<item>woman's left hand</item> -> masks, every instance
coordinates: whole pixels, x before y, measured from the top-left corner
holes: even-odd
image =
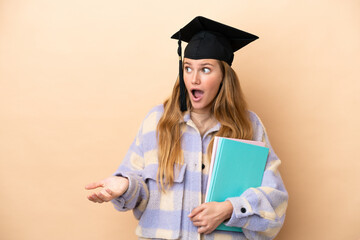
[[[188,216],[194,225],[198,227],[198,233],[208,234],[215,230],[220,224],[231,217],[233,211],[233,207],[230,201],[223,202],[212,202],[204,203],[192,210],[192,211]]]

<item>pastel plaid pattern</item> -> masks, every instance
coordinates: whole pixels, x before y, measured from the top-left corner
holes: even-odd
[[[114,175],[127,177],[129,181],[129,188],[125,194],[112,202],[117,210],[124,211],[132,209],[135,216],[139,221],[136,232],[140,239],[197,239],[214,240],[219,239],[223,240],[248,239],[272,239],[276,236],[283,224],[287,207],[288,195],[280,175],[278,168],[281,162],[272,149],[262,123],[255,113],[249,112],[254,129],[254,136],[253,140],[265,142],[270,151],[261,187],[248,189],[241,196],[227,199],[233,204],[234,210],[231,218],[225,224],[229,226],[243,227],[243,233],[220,231],[215,231],[209,235],[198,234],[197,229],[187,216],[196,207],[204,202],[209,168],[209,162],[207,156],[207,147],[212,137],[221,128],[219,123],[211,129],[202,137],[187,112],[181,122],[182,140],[182,146],[184,157],[184,164],[180,166],[174,166],[175,180],[173,186],[164,193],[159,191],[156,179],[158,166],[156,128],[158,122],[163,113],[163,106],[159,105],[151,110],[145,118],[139,130],[137,135],[123,161]],[[246,208],[246,213],[241,212],[241,208]]]

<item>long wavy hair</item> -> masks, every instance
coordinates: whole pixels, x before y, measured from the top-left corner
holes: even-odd
[[[208,146],[207,151],[209,162],[211,158],[211,150],[213,145],[214,137],[216,136],[245,139],[251,140],[253,136],[253,131],[246,102],[237,76],[233,69],[227,63],[222,61],[218,61],[220,65],[223,75],[223,79],[219,91],[212,104],[211,112],[221,125],[220,129],[212,138]],[[181,147],[181,140],[182,134],[180,121],[182,120],[184,114],[180,111],[179,102],[179,79],[177,79],[173,89],[172,95],[164,102],[164,113],[160,119],[157,127],[158,149],[158,157],[159,165],[157,174],[157,178],[162,190],[165,191],[165,186],[170,187],[174,184],[174,166],[183,164],[183,155]],[[191,103],[188,96],[186,96],[188,105],[191,112]]]

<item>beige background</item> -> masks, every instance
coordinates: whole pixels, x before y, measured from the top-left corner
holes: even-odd
[[[123,158],[146,112],[153,106],[160,103],[169,95],[177,75],[176,41],[170,40],[170,36],[195,16],[202,15],[259,35],[260,39],[237,53],[233,66],[239,76],[250,106],[262,119],[267,128],[272,144],[282,161],[281,172],[290,195],[290,200],[285,224],[277,239],[286,240],[332,239],[337,240],[356,240],[360,238],[359,148],[360,92],[360,4],[359,0],[345,1],[326,0],[278,1],[214,1],[210,0],[190,1],[165,1],[25,0],[0,0],[0,238],[5,240],[40,239],[108,239],[136,239],[134,232],[136,222],[131,213],[117,213],[110,204],[97,205],[87,201],[84,185],[112,174]]]

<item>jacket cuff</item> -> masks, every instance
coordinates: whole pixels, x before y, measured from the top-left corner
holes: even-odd
[[[251,206],[247,200],[243,197],[235,197],[231,198],[225,199],[230,201],[233,206],[233,212],[231,218],[227,221],[223,223],[228,226],[239,227],[244,227],[249,219],[246,217],[253,215],[253,210]]]
[[[114,205],[117,210],[126,210],[126,204],[134,198],[136,194],[137,186],[137,182],[135,178],[130,175],[129,175],[125,173],[121,174],[117,174],[114,176],[124,177],[128,179],[129,181],[129,185],[127,190],[124,194],[117,198],[112,200],[112,201]]]

